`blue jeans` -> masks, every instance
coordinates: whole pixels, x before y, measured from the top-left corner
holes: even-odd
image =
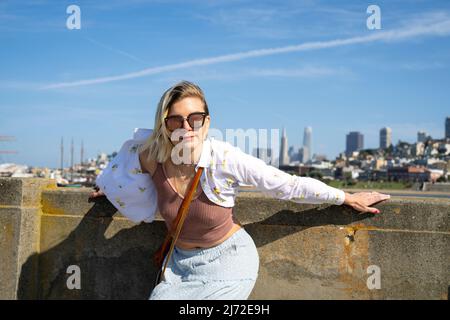
[[[184,250],[175,246],[162,281],[155,287],[150,296],[150,300],[174,300],[221,299],[225,300],[236,299],[247,299],[253,289],[258,275],[259,265],[259,256],[254,241],[242,227],[229,238],[217,246],[204,249]]]

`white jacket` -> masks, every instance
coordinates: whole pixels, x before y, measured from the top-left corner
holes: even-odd
[[[341,205],[344,201],[345,195],[344,191],[329,186],[314,178],[291,175],[267,164],[262,160],[247,154],[229,143],[211,138],[207,138],[204,142],[200,158],[195,170],[200,166],[205,167],[200,180],[201,186],[205,194],[212,202],[225,207],[233,207],[238,190],[240,184],[252,185],[264,193],[275,198],[297,202],[317,204],[326,203]],[[133,138],[125,142],[118,153],[96,179],[96,184],[114,206],[125,216],[135,222],[153,222],[157,211],[157,190],[150,175],[142,172],[140,165],[138,147],[144,143],[151,133],[152,129],[136,129]]]

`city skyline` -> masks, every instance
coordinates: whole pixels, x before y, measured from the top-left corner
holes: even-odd
[[[367,6],[357,1],[335,4],[314,1],[274,3],[270,1],[195,2],[174,0],[167,3],[148,1],[127,2],[117,1],[111,6],[85,1],[79,1],[82,21],[80,30],[69,30],[66,25],[68,2],[0,2],[0,39],[5,48],[0,54],[0,135],[16,137],[14,141],[1,142],[0,149],[18,151],[0,155],[0,161],[39,167],[60,167],[60,136],[67,141],[74,136],[77,151],[83,139],[86,159],[95,157],[102,152],[110,154],[132,136],[134,128],[152,128],[156,107],[163,92],[177,81],[185,79],[195,82],[204,90],[211,114],[211,126],[224,132],[226,128],[286,129],[290,144],[299,148],[302,144],[302,133],[306,126],[314,127],[313,152],[333,159],[345,150],[345,136],[350,130],[363,133],[366,148],[378,148],[380,127],[392,128],[392,144],[401,141],[416,142],[417,131],[422,130],[432,137],[444,137],[442,122],[448,115],[450,72],[450,3],[446,1],[380,1],[382,28],[374,31],[367,28]],[[66,166],[70,157],[65,153]]]
[[[306,160],[302,159],[301,153],[304,146],[296,149],[294,145],[288,145],[288,137],[284,128],[283,128],[279,146],[279,153],[273,151],[270,146],[257,147],[250,151],[252,155],[263,160],[268,164],[277,165],[288,165],[293,162],[298,161],[301,163],[305,163],[310,160],[313,160],[318,155],[322,156],[322,154],[314,153],[311,154],[309,159]],[[74,165],[83,164],[83,161],[98,159],[102,154],[109,155],[120,150],[114,150],[109,153],[99,153],[92,157],[83,158],[84,150],[84,142],[81,138],[80,162],[73,162],[73,159],[77,159],[77,154],[74,150],[73,136],[71,140],[70,158],[65,161],[64,144],[64,137],[61,137],[60,152],[60,164],[59,168],[68,168]],[[379,139],[380,145],[377,147],[364,147],[358,149],[384,149],[381,142],[385,140],[393,146],[400,142],[407,142],[399,139],[396,144],[392,142],[392,129],[388,127],[384,127],[379,130]],[[432,137],[424,131],[420,130],[417,132],[417,136],[416,140],[412,142],[408,142],[412,144],[424,141],[429,138],[441,140],[446,137]],[[347,150],[343,150],[341,153],[332,158],[326,157],[328,161],[334,160],[340,156],[340,154],[347,154]],[[347,141],[352,134],[361,134],[360,132],[351,131],[345,136]],[[312,126],[307,126],[304,130],[304,134],[308,132],[312,133]],[[445,130],[447,130],[450,117],[447,117],[445,121]],[[382,138],[387,128],[389,139]],[[287,157],[287,162],[282,161],[284,153]],[[305,134],[303,138],[303,143],[312,137],[305,138]],[[58,169],[58,166],[53,167],[49,166],[49,168]],[[279,158],[273,157],[278,154]],[[11,136],[8,140],[13,140]],[[364,140],[362,140],[362,145],[364,145]],[[365,136],[362,133],[362,138]],[[283,148],[285,145],[286,149]]]

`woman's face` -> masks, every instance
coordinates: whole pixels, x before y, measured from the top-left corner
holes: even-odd
[[[171,131],[172,141],[175,145],[183,141],[186,147],[194,148],[206,138],[208,132],[210,121],[209,115],[206,115],[203,126],[199,127],[197,126],[202,124],[198,122],[194,125],[195,131],[190,125],[186,119],[182,122],[182,128]],[[201,99],[197,97],[187,97],[176,102],[171,106],[167,117],[180,116],[186,118],[192,113],[205,112],[204,105]],[[193,115],[191,119],[196,119]],[[168,127],[167,122],[166,125]]]

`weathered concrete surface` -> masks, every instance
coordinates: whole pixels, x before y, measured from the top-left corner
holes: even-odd
[[[447,299],[450,280],[450,221],[450,201],[425,199],[419,201],[395,198],[375,206],[383,212],[379,215],[359,214],[344,206],[299,204],[263,197],[257,194],[243,192],[238,198],[234,213],[254,240],[260,256],[260,270],[258,280],[250,298],[259,299]],[[94,203],[88,203],[89,189],[68,189],[51,187],[44,190],[33,210],[39,227],[38,250],[28,250],[26,262],[14,257],[17,241],[10,240],[26,233],[16,231],[18,216],[34,214],[16,202],[17,206],[0,208],[0,222],[2,227],[0,256],[16,262],[17,272],[3,267],[12,265],[2,263],[2,282],[1,293],[3,298],[78,299],[145,299],[149,297],[156,273],[151,257],[164,237],[165,229],[162,219],[150,224],[135,224],[126,219],[103,197]],[[68,290],[66,283],[68,278],[67,267],[77,265],[81,270],[81,290]],[[366,283],[369,276],[367,267],[377,265],[381,271],[381,289],[369,290]],[[15,278],[18,283],[16,292],[13,286],[3,286],[3,279]],[[10,194],[8,199],[16,199]]]
[[[424,183],[424,190],[429,191],[445,192],[449,193],[450,191],[450,183],[446,182],[448,183]]]
[[[17,298],[17,288],[20,271],[20,267],[26,262],[30,255],[39,252],[39,245],[41,206],[41,201],[42,189],[51,190],[57,188],[54,180],[38,179],[29,178],[25,179],[4,178],[0,178],[0,299],[13,299]],[[30,276],[28,284],[32,287],[36,280]],[[33,263],[29,265],[30,270],[37,270],[37,264]]]

